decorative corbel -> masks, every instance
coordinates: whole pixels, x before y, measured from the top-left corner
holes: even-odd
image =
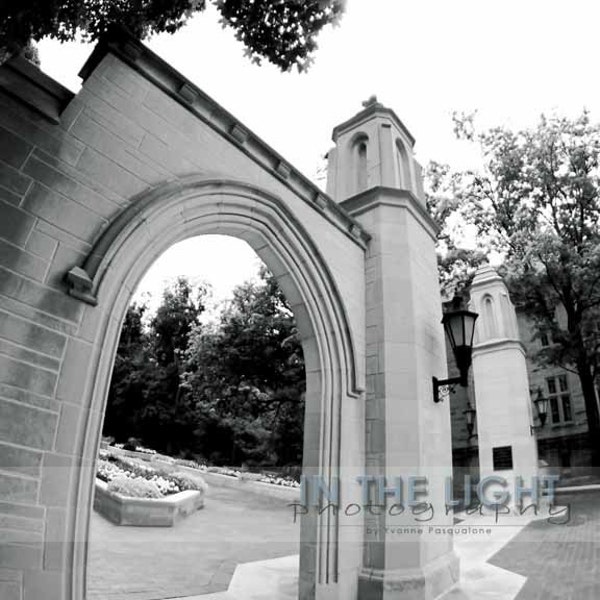
[[[97,305],[97,298],[92,292],[93,282],[86,271],[82,267],[76,266],[69,270],[65,277],[69,287],[68,294],[74,297],[93,306]]]

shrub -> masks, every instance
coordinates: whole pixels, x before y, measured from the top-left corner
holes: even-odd
[[[124,470],[131,471],[134,475],[145,478],[149,478],[157,473],[157,470],[140,460],[133,459],[128,457],[119,456],[115,456],[111,459],[115,464]]]
[[[146,498],[162,498],[163,496],[158,487],[154,482],[139,478],[130,478],[121,476],[114,479],[107,485],[107,491],[129,497]]]
[[[127,441],[123,446],[123,449],[131,451],[135,451],[138,445],[139,446],[141,441],[134,437],[130,437]]]
[[[101,448],[105,448],[113,444],[115,440],[114,437],[106,436],[102,436],[101,441]]]
[[[202,492],[203,494],[207,492],[208,487],[205,481],[199,476],[192,476],[184,472],[176,472],[169,475],[170,479],[174,480],[182,491],[189,490],[196,490]]]
[[[199,468],[203,468],[207,466],[202,463],[195,460],[185,459],[176,459],[175,462],[176,465],[184,466],[197,469]]]
[[[107,460],[99,459],[97,466],[97,477],[102,480],[108,483],[114,479],[118,477],[126,476],[125,471],[119,467],[113,462]]]
[[[148,479],[157,485],[161,493],[165,496],[171,494],[180,493],[178,492],[182,491],[177,482],[172,478],[167,478],[159,475],[155,475]]]

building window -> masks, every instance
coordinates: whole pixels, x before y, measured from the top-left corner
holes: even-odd
[[[569,395],[563,395],[561,398],[562,402],[562,406],[564,421],[571,421],[572,419],[571,403]]]
[[[567,376],[568,375],[564,374],[558,377],[560,390],[561,392],[568,391],[568,383]]]
[[[560,422],[560,418],[558,402],[558,398],[555,396],[549,398],[551,410],[552,423],[558,423]]]
[[[546,381],[549,397],[551,420],[554,425],[562,422],[569,422],[573,420],[571,401],[569,392],[568,378],[567,374],[562,374],[557,376],[546,378]]]

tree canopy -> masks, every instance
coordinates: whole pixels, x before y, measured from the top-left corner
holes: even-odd
[[[206,451],[210,451],[211,461],[232,464],[248,463],[272,465],[301,465],[302,455],[305,377],[303,355],[293,316],[286,301],[273,276],[263,269],[260,283],[249,282],[237,287],[232,300],[222,313],[219,322],[211,328],[198,328],[190,338],[185,379],[186,392],[193,398],[199,415],[199,422]]]
[[[187,23],[190,18],[206,9],[206,0],[13,0],[4,3],[0,16],[0,50],[19,51],[30,40],[38,41],[47,35],[62,41],[73,41],[79,33],[86,42],[96,40],[114,24],[124,26],[142,40],[154,33],[174,33]],[[264,57],[284,71],[296,67],[300,72],[309,66],[317,46],[316,37],[325,25],[338,23],[344,11],[345,0],[211,0],[220,14],[221,25],[235,30],[235,37],[245,45],[247,56],[258,64]]]
[[[246,283],[236,287],[231,300],[223,306],[217,322],[199,323],[199,317],[204,309],[206,287],[192,287],[187,280],[180,278],[164,291],[161,304],[152,318],[147,317],[145,307],[134,304],[129,307],[123,326],[113,372],[103,432],[122,443],[133,437],[151,448],[171,454],[206,459],[215,464],[278,466],[299,466],[302,462],[305,375],[302,350],[293,315],[273,276],[263,269],[260,281]]]
[[[472,269],[480,256],[495,252],[503,258],[502,270],[516,304],[533,319],[537,336],[550,334],[555,343],[541,350],[535,358],[542,364],[557,365],[573,371],[579,376],[585,401],[588,424],[596,462],[600,462],[600,425],[595,385],[600,365],[600,125],[593,123],[586,111],[574,120],[558,116],[542,117],[536,127],[519,131],[498,127],[482,132],[476,130],[471,117],[456,118],[457,135],[479,145],[484,166],[476,171],[453,173],[438,166],[437,172],[447,179],[430,198],[430,206],[445,220],[449,216],[445,212],[457,214],[476,230],[476,248],[459,253],[467,269]],[[444,198],[449,195],[453,197],[450,206]]]
[[[204,301],[207,291],[205,286],[194,287],[184,278],[179,278],[164,290],[161,303],[148,325],[145,325],[147,307],[134,304],[129,307],[123,324],[113,370],[104,425],[104,433],[114,437],[119,441],[126,441],[131,437],[138,438],[151,447],[176,454],[184,452],[193,446],[194,433],[193,407],[181,392],[181,378],[183,371],[183,360],[187,347],[189,333],[199,326],[199,318],[204,310]]]
[[[462,217],[465,196],[463,182],[463,174],[452,171],[449,165],[431,161],[424,170],[424,178],[427,208],[439,228],[437,248],[438,274],[443,299],[451,300],[456,295],[461,296],[465,294],[469,287],[478,266],[487,261],[487,249],[463,245],[465,236],[464,226],[465,221]]]

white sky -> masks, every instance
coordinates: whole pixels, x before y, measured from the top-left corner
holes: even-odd
[[[265,62],[260,68],[248,62],[230,30],[222,30],[211,6],[177,34],[158,36],[146,42],[150,48],[201,88],[313,180],[322,155],[331,147],[331,129],[360,110],[362,102],[372,94],[397,113],[416,139],[416,158],[423,164],[432,159],[463,167],[475,160],[475,154],[453,139],[451,112],[477,109],[481,126],[504,124],[514,127],[534,125],[541,113],[554,111],[571,116],[590,108],[594,120],[600,119],[600,79],[598,75],[600,4],[594,0],[453,0],[350,0],[340,27],[322,32],[315,63],[307,74],[283,73]],[[155,264],[160,274],[147,273],[148,289],[155,289],[166,273],[193,275],[210,281],[217,289],[216,296],[227,295],[233,281],[244,281],[255,272],[249,247],[237,243],[224,244],[215,238],[200,245],[189,240],[183,250],[171,250]],[[39,44],[43,70],[74,91],[80,87],[77,73],[92,49],[80,44],[59,45],[49,40]]]
[[[232,289],[238,284],[256,277],[261,261],[248,244],[244,240],[222,235],[205,235],[188,239],[172,246],[157,260],[147,272],[139,285],[134,298],[141,301],[146,301],[151,310],[155,310],[160,303],[162,289],[173,279],[180,275],[186,276],[192,284],[210,282],[212,294],[208,301],[207,319],[213,317],[220,302],[230,297]]]

